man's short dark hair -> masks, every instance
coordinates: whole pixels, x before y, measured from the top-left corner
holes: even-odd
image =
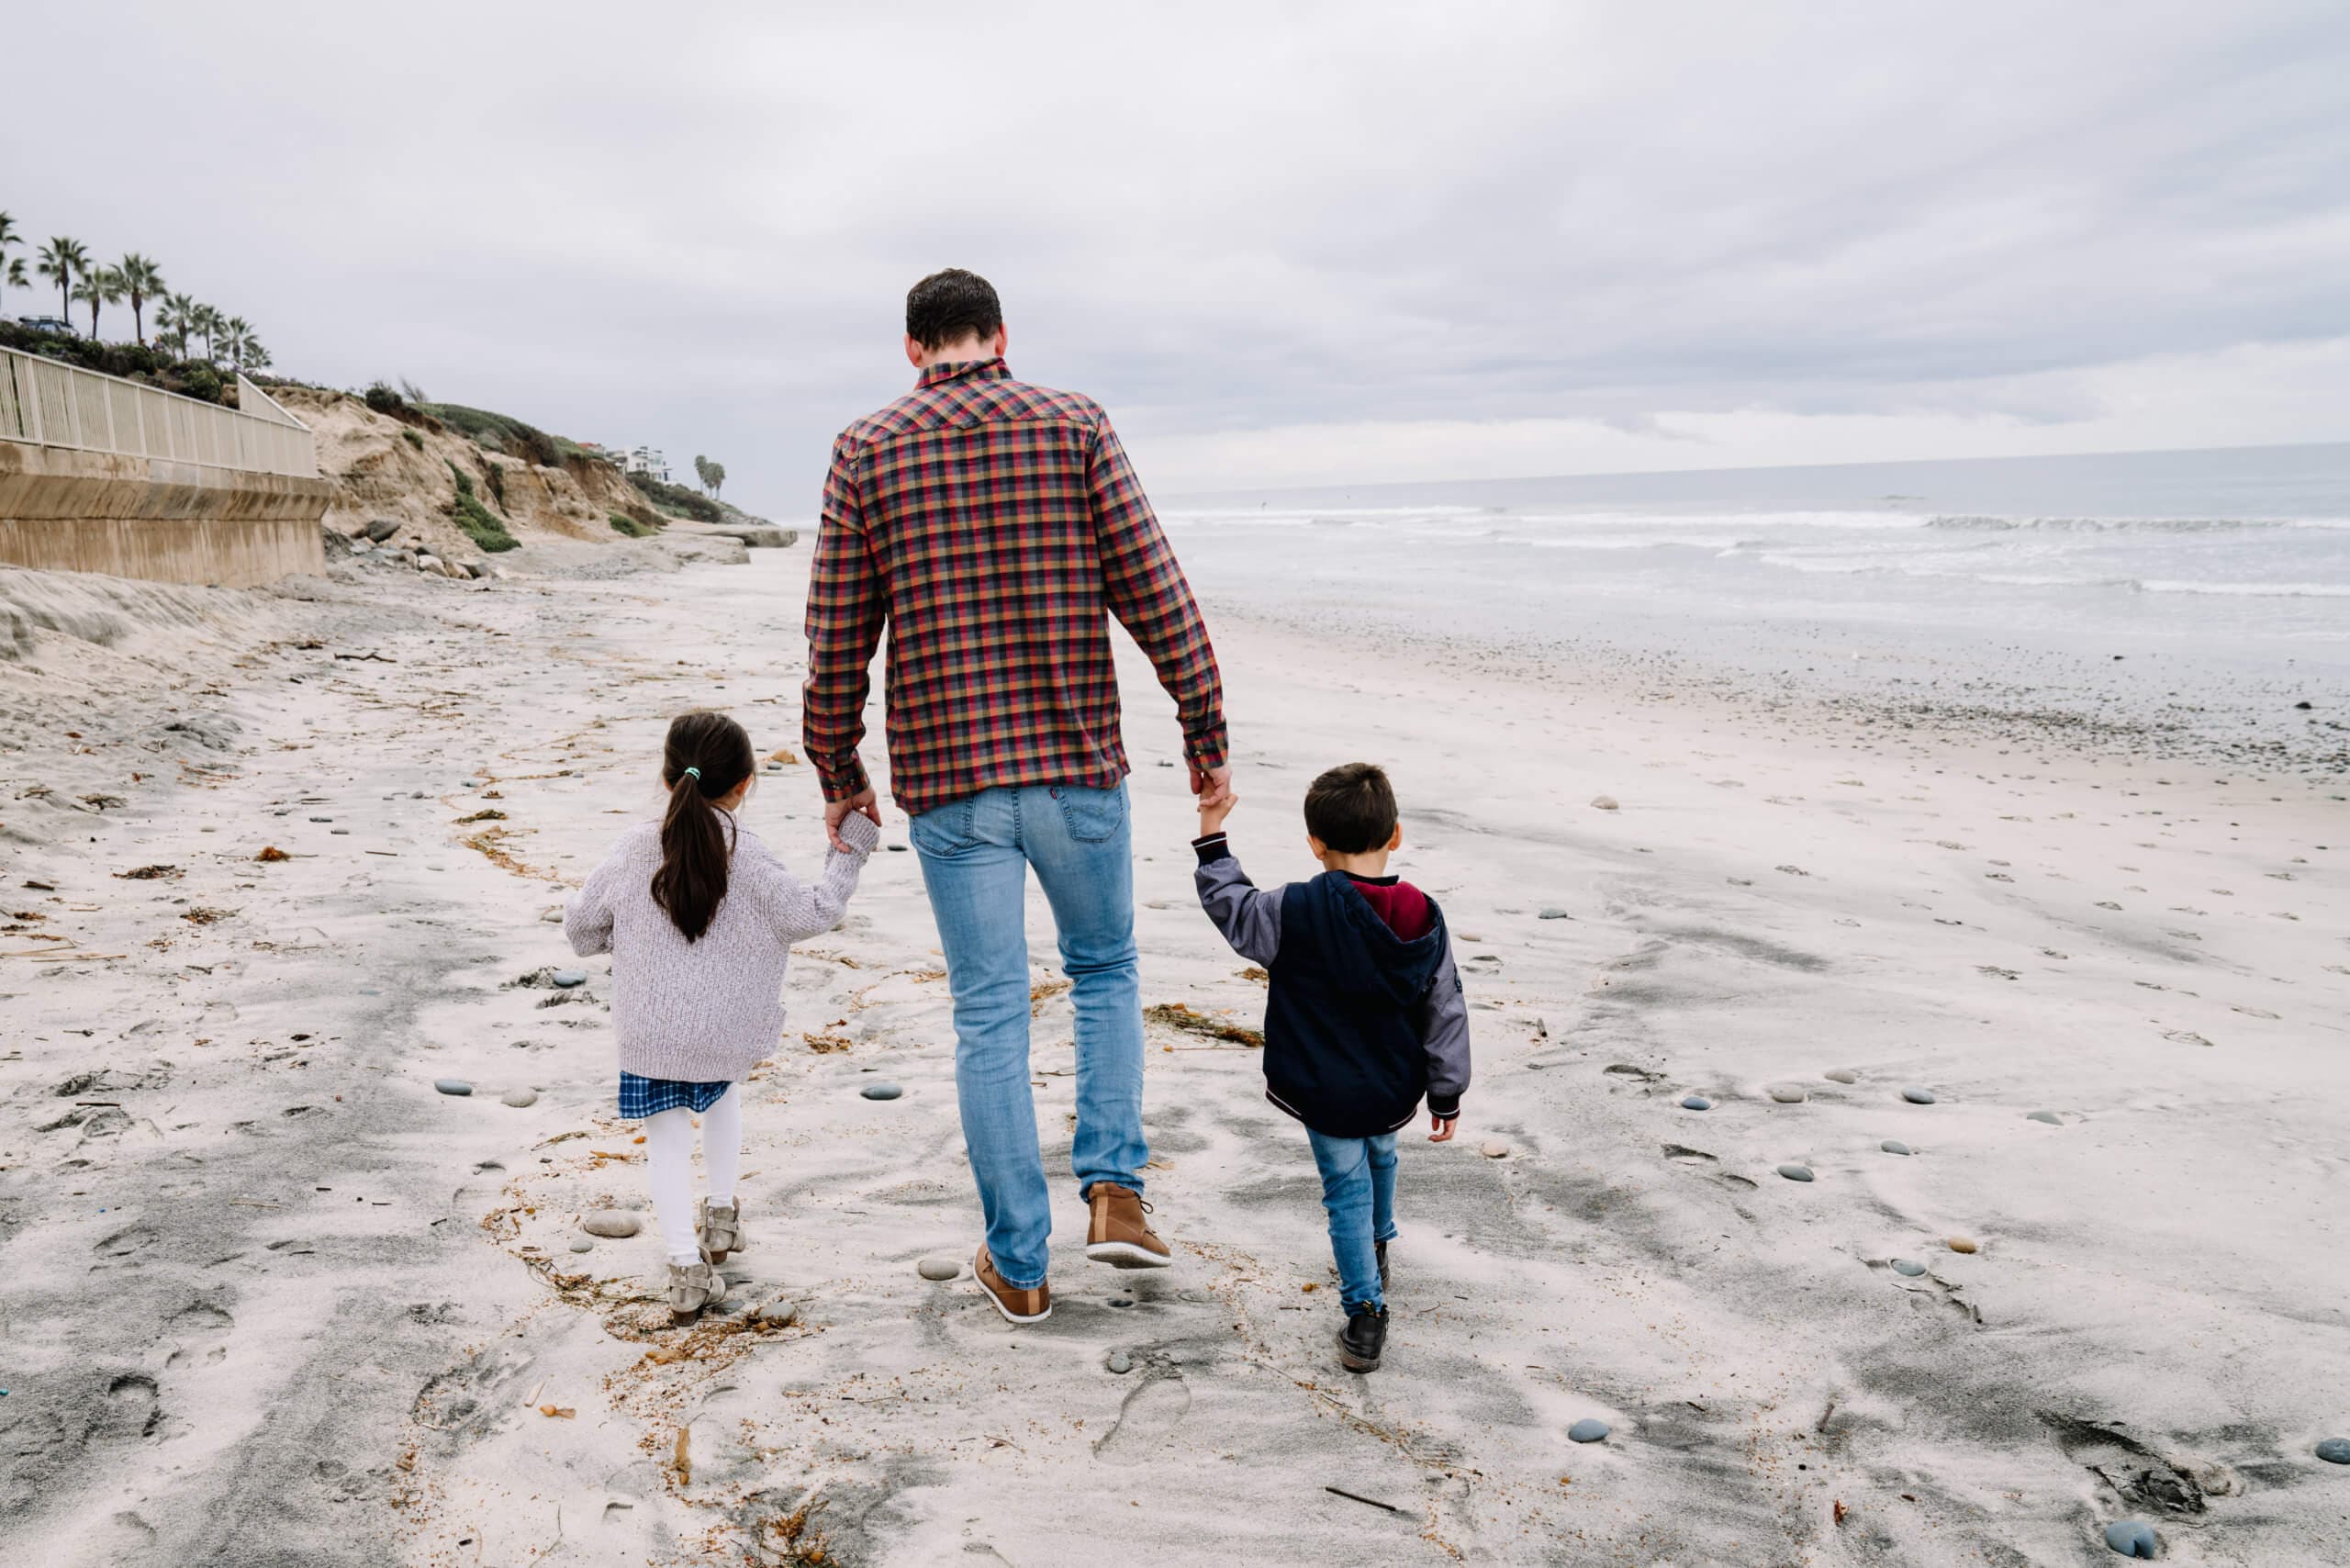
[[[934,351],[968,337],[989,339],[1003,323],[996,290],[983,277],[964,269],[948,268],[925,276],[908,292],[905,332],[924,349]]]
[[[1398,819],[1396,804],[1388,778],[1381,767],[1368,763],[1351,763],[1330,768],[1314,780],[1305,796],[1304,812],[1308,833],[1329,851],[1340,854],[1362,854],[1384,848],[1395,832]]]

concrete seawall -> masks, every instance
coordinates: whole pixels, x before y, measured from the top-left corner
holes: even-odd
[[[319,522],[334,492],[329,481],[0,441],[0,562],[39,569],[83,571],[186,584],[253,588],[292,574],[323,571]]]

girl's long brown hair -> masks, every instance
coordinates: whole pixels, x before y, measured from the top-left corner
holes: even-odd
[[[664,861],[651,880],[651,897],[691,943],[707,930],[727,891],[734,825],[732,815],[713,805],[753,774],[755,761],[749,737],[741,725],[724,714],[699,709],[676,717],[666,734],[662,776],[671,793],[660,834]]]

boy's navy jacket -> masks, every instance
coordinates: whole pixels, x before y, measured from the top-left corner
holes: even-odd
[[[1441,911],[1428,900],[1429,929],[1408,941],[1390,926],[1347,874],[1334,871],[1269,891],[1253,887],[1220,834],[1198,841],[1195,879],[1203,907],[1237,953],[1267,967],[1270,976],[1263,1061],[1270,1101],[1315,1131],[1333,1137],[1363,1137],[1393,1132],[1410,1121],[1424,1095],[1434,1116],[1451,1120],[1470,1081],[1470,1046],[1465,1004]]]

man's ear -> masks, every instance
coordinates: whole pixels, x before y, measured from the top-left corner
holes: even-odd
[[[992,357],[1002,358],[1006,356],[1008,348],[1008,326],[1000,324],[992,335],[990,346]]]
[[[903,341],[904,352],[909,364],[917,369],[921,368],[923,350],[921,344],[910,334],[905,334]]]
[[[1392,832],[1391,836],[1385,847],[1388,852],[1393,852],[1400,849],[1403,843],[1399,821]]]

